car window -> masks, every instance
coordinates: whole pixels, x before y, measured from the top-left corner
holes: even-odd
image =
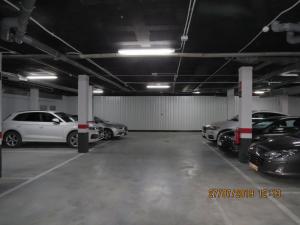
[[[41,113],[37,112],[32,112],[34,113],[28,113],[26,117],[25,121],[32,122],[41,122]]]
[[[254,113],[252,116],[252,118],[258,119],[262,119],[265,118],[263,113]]]
[[[98,117],[94,117],[94,121],[97,123],[102,123],[104,121]]]
[[[26,120],[28,113],[23,113],[21,114],[17,114],[19,115],[15,116],[13,120],[16,121],[26,121]]]
[[[274,121],[272,121],[266,120],[268,121],[259,122],[254,124],[253,127],[255,129],[262,129],[266,128],[271,125]]]
[[[55,113],[56,115],[66,122],[74,122],[67,114],[62,112],[57,112],[59,113]]]
[[[49,113],[41,113],[42,118],[42,122],[52,122],[53,119],[56,118],[55,116]]]

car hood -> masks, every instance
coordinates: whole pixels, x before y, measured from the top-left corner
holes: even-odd
[[[263,149],[271,151],[276,151],[292,149],[300,149],[300,137],[292,136],[293,135],[288,135],[286,136],[281,136],[270,138],[267,139],[259,143],[258,145],[262,147]]]
[[[216,126],[222,128],[234,128],[238,127],[238,121],[226,120],[228,121],[222,121],[213,123],[210,125]]]
[[[110,127],[121,128],[126,126],[123,124],[108,122],[104,122],[103,125],[107,127]]]

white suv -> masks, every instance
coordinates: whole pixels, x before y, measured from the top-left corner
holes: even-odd
[[[67,143],[72,147],[78,147],[78,123],[73,121],[68,115],[62,112],[40,111],[25,111],[11,114],[3,123],[3,140],[5,145],[12,148],[14,147],[18,147],[24,142],[58,142]],[[96,126],[90,126],[89,129],[89,142],[95,142],[99,140],[99,135],[98,130]]]

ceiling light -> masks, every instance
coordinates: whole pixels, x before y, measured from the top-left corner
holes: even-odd
[[[297,71],[288,71],[290,72],[285,72],[280,74],[280,76],[285,77],[298,77],[299,75]]]
[[[165,49],[126,49],[118,50],[118,52],[120,55],[139,56],[143,56],[162,55],[169,55],[175,52],[175,50],[173,49],[163,48]]]
[[[171,87],[168,85],[147,85],[147,88],[150,89],[167,89]]]
[[[266,92],[262,90],[258,90],[254,92],[254,94],[261,95],[265,93]]]
[[[201,94],[201,92],[199,91],[194,91],[193,94]]]
[[[95,94],[103,94],[105,92],[101,89],[94,89],[93,92]]]
[[[53,80],[58,78],[58,77],[53,75],[39,76],[32,75],[25,77],[30,80]]]

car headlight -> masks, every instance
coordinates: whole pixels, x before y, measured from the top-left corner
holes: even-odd
[[[206,128],[209,130],[218,130],[220,127],[214,125],[210,125]]]
[[[274,151],[266,152],[264,155],[267,159],[272,160],[284,160],[295,155],[295,154],[299,152],[299,150],[297,149],[290,149],[288,150],[283,150],[279,152],[278,151]]]
[[[89,125],[89,130],[98,130],[97,126],[93,125]]]
[[[253,142],[249,147],[249,151],[255,150],[256,146],[255,142],[254,144]]]

